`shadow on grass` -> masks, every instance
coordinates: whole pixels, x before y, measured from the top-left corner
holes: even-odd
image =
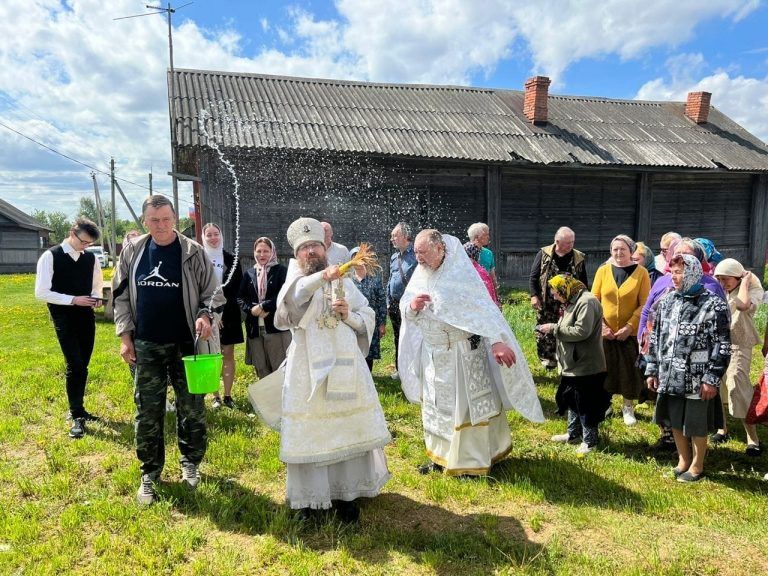
[[[248,535],[270,534],[290,545],[299,544],[320,553],[336,550],[341,546],[361,563],[387,565],[391,562],[388,552],[394,552],[410,556],[415,563],[429,566],[437,574],[465,574],[479,568],[490,571],[511,565],[522,568],[534,568],[537,573],[554,574],[540,545],[528,540],[521,523],[515,518],[490,514],[459,515],[437,506],[421,503],[399,494],[386,493],[372,499],[360,498],[361,518],[359,525],[341,524],[331,512],[325,512],[308,522],[299,520],[296,512],[266,496],[258,494],[235,481],[217,476],[205,475],[197,491],[191,492],[179,482],[164,483],[159,489],[161,497],[170,499],[174,508],[183,514],[207,518],[223,531]]]
[[[532,488],[540,490],[548,502],[578,506],[588,506],[640,513],[644,506],[641,496],[632,490],[598,475],[589,470],[586,460],[584,465],[554,458],[527,458],[523,457],[504,460],[492,468],[490,477],[502,483],[530,485]]]
[[[113,442],[125,448],[130,449],[134,448],[134,432],[133,419],[129,422],[119,421],[100,417],[99,421],[94,423],[86,423],[86,429],[88,435],[98,439]]]

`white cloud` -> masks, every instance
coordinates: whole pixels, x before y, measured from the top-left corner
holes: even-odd
[[[685,101],[689,91],[706,91],[712,93],[712,104],[735,121],[765,142],[768,142],[768,78],[759,79],[742,76],[731,76],[728,72],[720,70],[693,81],[688,75],[671,76],[669,80],[657,78],[645,83],[636,94],[636,99],[647,100],[666,100]]]

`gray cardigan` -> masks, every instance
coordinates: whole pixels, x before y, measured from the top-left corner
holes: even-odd
[[[197,318],[203,315],[221,311],[226,299],[221,290],[216,291],[218,284],[213,268],[202,247],[197,243],[176,232],[182,248],[182,290],[187,320],[191,334],[195,333],[194,325]],[[147,234],[128,244],[121,255],[115,283],[114,302],[116,332],[118,336],[134,331],[136,319],[136,289],[135,272],[145,248],[149,242],[151,236]],[[218,342],[209,341],[206,346],[201,346],[200,353],[218,352]],[[208,305],[215,290],[216,295],[213,301]]]
[[[600,302],[588,290],[583,290],[576,300],[566,308],[563,315],[552,332],[557,340],[557,358],[562,376],[586,376],[607,371],[602,339],[602,320],[603,314]]]

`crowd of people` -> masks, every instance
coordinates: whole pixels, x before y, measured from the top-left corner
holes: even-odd
[[[310,218],[297,218],[285,232],[294,256],[282,265],[273,238],[259,237],[253,244],[253,265],[244,269],[236,256],[225,250],[222,228],[214,222],[202,227],[202,246],[176,232],[173,205],[163,196],[150,196],[141,208],[148,234],[126,237],[113,282],[115,321],[122,359],[131,366],[136,408],[136,451],[142,469],[137,502],[152,505],[165,460],[164,428],[168,386],[174,390],[182,482],[194,490],[200,480],[199,468],[207,446],[204,395],[189,393],[181,357],[194,352],[222,354],[221,389],[211,398],[211,409],[234,409],[235,344],[245,343],[245,363],[254,367],[254,381],[280,375],[280,458],[287,466],[286,501],[305,519],[332,507],[343,522],[359,519],[358,498],[376,496],[390,477],[383,449],[391,440],[371,373],[390,319],[396,359],[388,376],[400,382],[407,400],[420,404],[427,461],[418,472],[482,477],[512,449],[507,411],[514,410],[530,421],[543,422],[544,416],[530,369],[515,335],[503,315],[489,226],[476,222],[467,231],[468,242],[430,228],[415,235],[405,221],[392,228],[388,280],[365,246],[347,247],[334,241],[333,225]],[[647,402],[655,404],[653,419],[661,431],[657,447],[677,450],[678,461],[672,472],[679,482],[696,482],[703,477],[707,444],[728,441],[727,415],[744,422],[748,456],[759,456],[762,450],[755,426],[744,421],[754,392],[749,374],[753,348],[762,342],[754,323],[755,310],[763,300],[762,282],[733,258],[723,258],[711,241],[670,232],[661,237],[658,257],[647,244],[620,233],[609,243],[609,259],[597,267],[590,286],[585,253],[575,249],[575,231],[565,226],[535,255],[530,274],[530,303],[536,314],[536,352],[543,368],[558,371],[557,411],[566,417],[566,432],[551,437],[554,442],[577,444],[576,453],[583,457],[599,445],[599,426],[612,413],[612,396],[621,396],[621,416],[626,426],[636,425],[635,405]],[[37,266],[36,297],[47,302],[66,363],[66,386],[73,439],[85,435],[87,422],[98,419],[83,407],[89,362],[94,343],[94,309],[103,303],[101,269],[86,247],[99,239],[99,230],[92,222],[79,218],[62,244],[44,253]]]

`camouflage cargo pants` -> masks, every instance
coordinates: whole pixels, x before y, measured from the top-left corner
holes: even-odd
[[[167,388],[169,381],[174,390],[176,399],[176,415],[178,443],[182,462],[200,463],[206,451],[207,441],[205,418],[204,395],[189,394],[181,356],[192,353],[191,343],[187,346],[176,344],[159,344],[138,339],[135,343],[136,361],[134,400],[136,405],[135,430],[137,455],[141,463],[141,472],[157,479],[161,474],[165,461],[164,425]]]

